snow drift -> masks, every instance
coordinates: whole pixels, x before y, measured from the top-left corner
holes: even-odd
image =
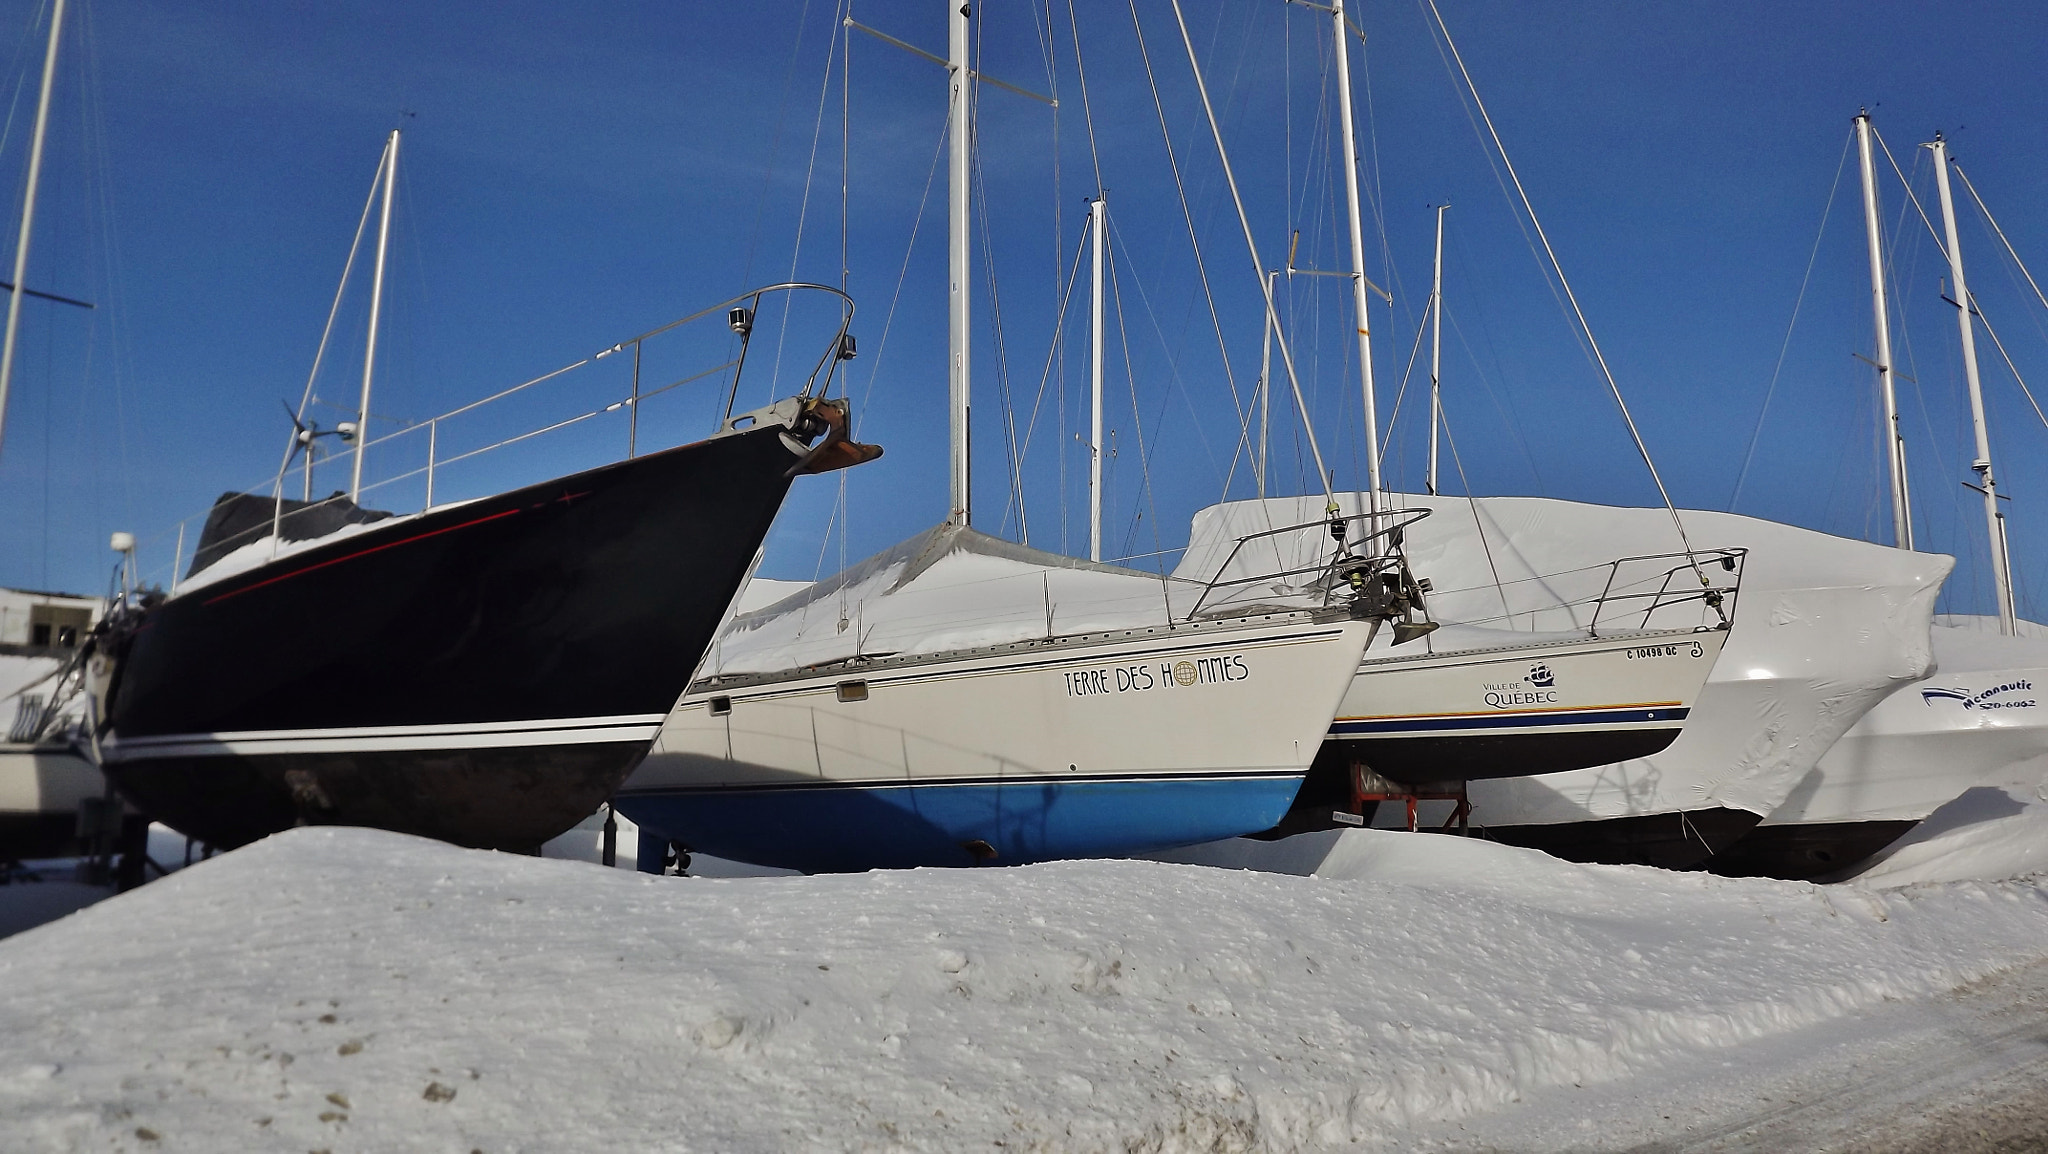
[[[1321,878],[1133,861],[775,879],[685,880],[475,851],[374,831],[321,828],[289,831],[0,944],[0,1110],[11,1146],[30,1149],[765,1150],[812,1148],[1304,1149],[1399,1138],[1405,1127],[1496,1108],[1536,1088],[1611,1078],[1946,987],[2048,952],[2048,893],[2035,883],[1969,883],[1885,892],[1561,863],[1540,854],[1461,839],[1359,831],[1331,838]]]
[[[2048,781],[2031,788],[1973,787],[1934,811],[1853,879],[1856,885],[1887,888],[1989,877],[2038,877],[2048,873]]]

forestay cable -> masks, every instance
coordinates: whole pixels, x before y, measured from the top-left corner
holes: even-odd
[[[1203,75],[1186,24],[1179,0],[1170,0],[1221,164],[1264,301],[1268,322],[1278,326],[1278,319],[1272,293],[1233,171],[1231,167]],[[1313,431],[1312,419],[1300,386],[1291,350],[1286,340],[1277,343],[1316,467],[1318,480],[1332,512],[1338,508],[1333,491],[1333,481]],[[1135,23],[1136,13],[1134,0],[1132,8]]]
[[[1157,115],[1172,175],[1217,343],[1220,362],[1233,405],[1233,411],[1242,429],[1248,429],[1250,419],[1249,408],[1240,398],[1223,333],[1220,317],[1207,273],[1198,233],[1188,201],[1155,76],[1134,0],[1128,0],[1134,31]],[[1205,110],[1209,107],[1206,86],[1197,68],[1196,81],[1202,92]],[[1213,130],[1216,123],[1212,110],[1209,119]],[[1175,0],[1176,17],[1180,16],[1177,0]],[[1244,211],[1240,203],[1239,212],[1241,219]],[[1231,190],[1236,197],[1234,180]],[[1185,25],[1183,20],[1182,31],[1185,39]]]
[[[1596,340],[1543,227],[1498,133],[1440,13],[1435,0],[1425,0],[1481,116],[1571,308],[1616,402],[1631,437],[1667,509],[1696,576],[1705,584],[1707,579],[1691,556],[1691,547],[1677,510],[1631,415],[1617,382]]]
[[[1751,439],[1727,506],[1728,512],[1733,512],[1754,457],[1770,404],[1779,381],[1806,292],[1817,260],[1818,251],[1837,196],[1850,145],[1854,133],[1847,135],[1829,196],[1825,204],[1820,223],[1781,347]]]

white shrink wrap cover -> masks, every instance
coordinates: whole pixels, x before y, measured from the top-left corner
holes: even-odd
[[[1722,808],[1764,816],[1778,807],[1837,739],[1889,693],[1933,670],[1929,631],[1935,598],[1954,561],[1946,556],[1905,551],[1733,514],[1685,509],[1680,514],[1694,549],[1748,549],[1730,638],[1679,739],[1664,752],[1636,761],[1528,778],[1503,778],[1470,784],[1475,819],[1490,827],[1570,823]],[[1433,581],[1430,612],[1439,621],[1543,632],[1584,627],[1617,558],[1679,551],[1681,544],[1669,511],[1524,497],[1462,498],[1396,494],[1386,500],[1390,507],[1431,512],[1404,532],[1415,576]],[[1257,561],[1289,569],[1330,548],[1329,536],[1314,529],[1260,539],[1228,561],[1239,538],[1321,518],[1323,497],[1230,502],[1197,513],[1188,550],[1175,576],[1202,581],[1226,566],[1234,576],[1249,571],[1248,550],[1262,550]],[[1361,493],[1338,497],[1343,513],[1361,512]],[[1608,608],[1601,624],[1626,620],[1624,611]]]
[[[860,561],[838,575],[813,583],[756,581],[743,595],[739,612],[725,623],[699,675],[771,673],[822,665],[862,656],[929,654],[1064,635],[1167,624],[1188,613],[1203,589],[1165,577],[1059,555],[943,524]]]
[[[2014,787],[2023,791],[2048,789],[2048,627],[2021,620],[2017,636],[2000,635],[1996,618],[1945,615],[1936,619],[1931,633],[1936,666],[1929,676],[1899,688],[1861,718],[1797,784],[1785,802],[1767,817],[1763,826],[1858,822],[1919,821],[1965,792],[1976,787]]]

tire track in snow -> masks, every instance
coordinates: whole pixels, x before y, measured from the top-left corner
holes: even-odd
[[[1873,1154],[1905,1154],[1912,1151],[1980,1151],[2048,1148],[2048,961],[2041,961],[1971,984],[1938,1001],[1949,1018],[1927,1038],[1882,1059],[1876,1072],[1855,1076],[1861,1064],[1835,1076],[1801,1080],[1796,1101],[1774,1109],[1737,1118],[1699,1133],[1632,1146],[1632,1154],[1713,1154],[1751,1150],[1851,1150]]]

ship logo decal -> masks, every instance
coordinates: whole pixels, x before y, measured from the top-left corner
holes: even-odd
[[[1552,687],[1555,683],[1555,676],[1544,663],[1538,663],[1531,666],[1526,679],[1533,685],[1540,687]]]

